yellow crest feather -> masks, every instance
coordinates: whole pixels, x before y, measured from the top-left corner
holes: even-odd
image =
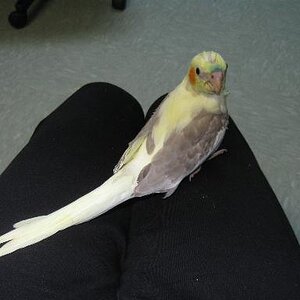
[[[223,71],[225,71],[227,66],[225,61],[224,60],[221,55],[213,51],[204,51],[195,56],[192,60],[192,65],[199,65],[202,71],[209,73],[213,72],[214,70],[219,69]]]

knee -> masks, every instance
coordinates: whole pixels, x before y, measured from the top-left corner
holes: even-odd
[[[94,83],[89,83],[81,87],[74,95],[69,98],[72,105],[78,105],[82,111],[86,110],[90,112],[93,111],[98,114],[112,116],[120,116],[116,119],[123,118],[139,121],[144,123],[144,113],[142,108],[138,101],[131,95],[123,89],[115,85],[109,83],[103,82],[92,82]]]
[[[45,125],[54,122],[67,123],[73,120],[92,119],[101,117],[103,120],[111,123],[123,120],[128,120],[125,122],[133,122],[141,125],[144,121],[144,114],[140,105],[136,99],[124,90],[112,84],[103,82],[96,82],[94,83],[90,83],[83,86],[72,95],[60,106],[46,118],[40,122],[35,131],[35,133]]]
[[[104,82],[94,82],[86,84],[73,94],[80,97],[75,97],[81,99],[83,105],[97,105],[107,109],[107,108],[120,109],[130,110],[143,115],[143,111],[141,106],[137,100],[131,95],[123,89],[117,86],[110,83]]]

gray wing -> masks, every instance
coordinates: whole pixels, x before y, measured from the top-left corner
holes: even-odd
[[[128,147],[122,156],[118,163],[114,168],[113,172],[115,173],[118,171],[125,165],[134,158],[135,153],[137,152],[145,140],[146,140],[146,148],[149,155],[153,152],[155,146],[154,141],[152,137],[152,132],[153,128],[158,121],[159,119],[159,108],[166,99],[167,99],[168,95],[164,98],[164,99],[160,104],[160,105],[155,111],[151,117],[141,130],[134,139],[129,143]]]
[[[163,147],[153,158],[152,162],[143,168],[138,177],[138,184],[135,190],[135,196],[141,196],[153,193],[160,193],[170,191],[178,186],[182,179],[191,173],[205,161],[217,148],[220,144],[222,140],[226,130],[228,122],[228,114],[213,114],[205,112],[201,112],[198,116],[194,118],[192,122],[180,132],[173,133],[165,143]]]

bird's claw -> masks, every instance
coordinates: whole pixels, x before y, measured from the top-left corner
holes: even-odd
[[[194,176],[201,170],[201,166],[198,168],[193,172],[189,175],[189,181],[191,182]]]
[[[210,161],[212,159],[227,152],[229,150],[225,149],[221,149],[217,151],[212,154],[209,158]]]

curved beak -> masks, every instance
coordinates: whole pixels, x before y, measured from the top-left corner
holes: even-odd
[[[218,95],[220,95],[221,92],[223,87],[223,81],[224,75],[222,71],[216,71],[211,74],[211,79],[210,77],[209,81],[213,88],[214,92]]]

